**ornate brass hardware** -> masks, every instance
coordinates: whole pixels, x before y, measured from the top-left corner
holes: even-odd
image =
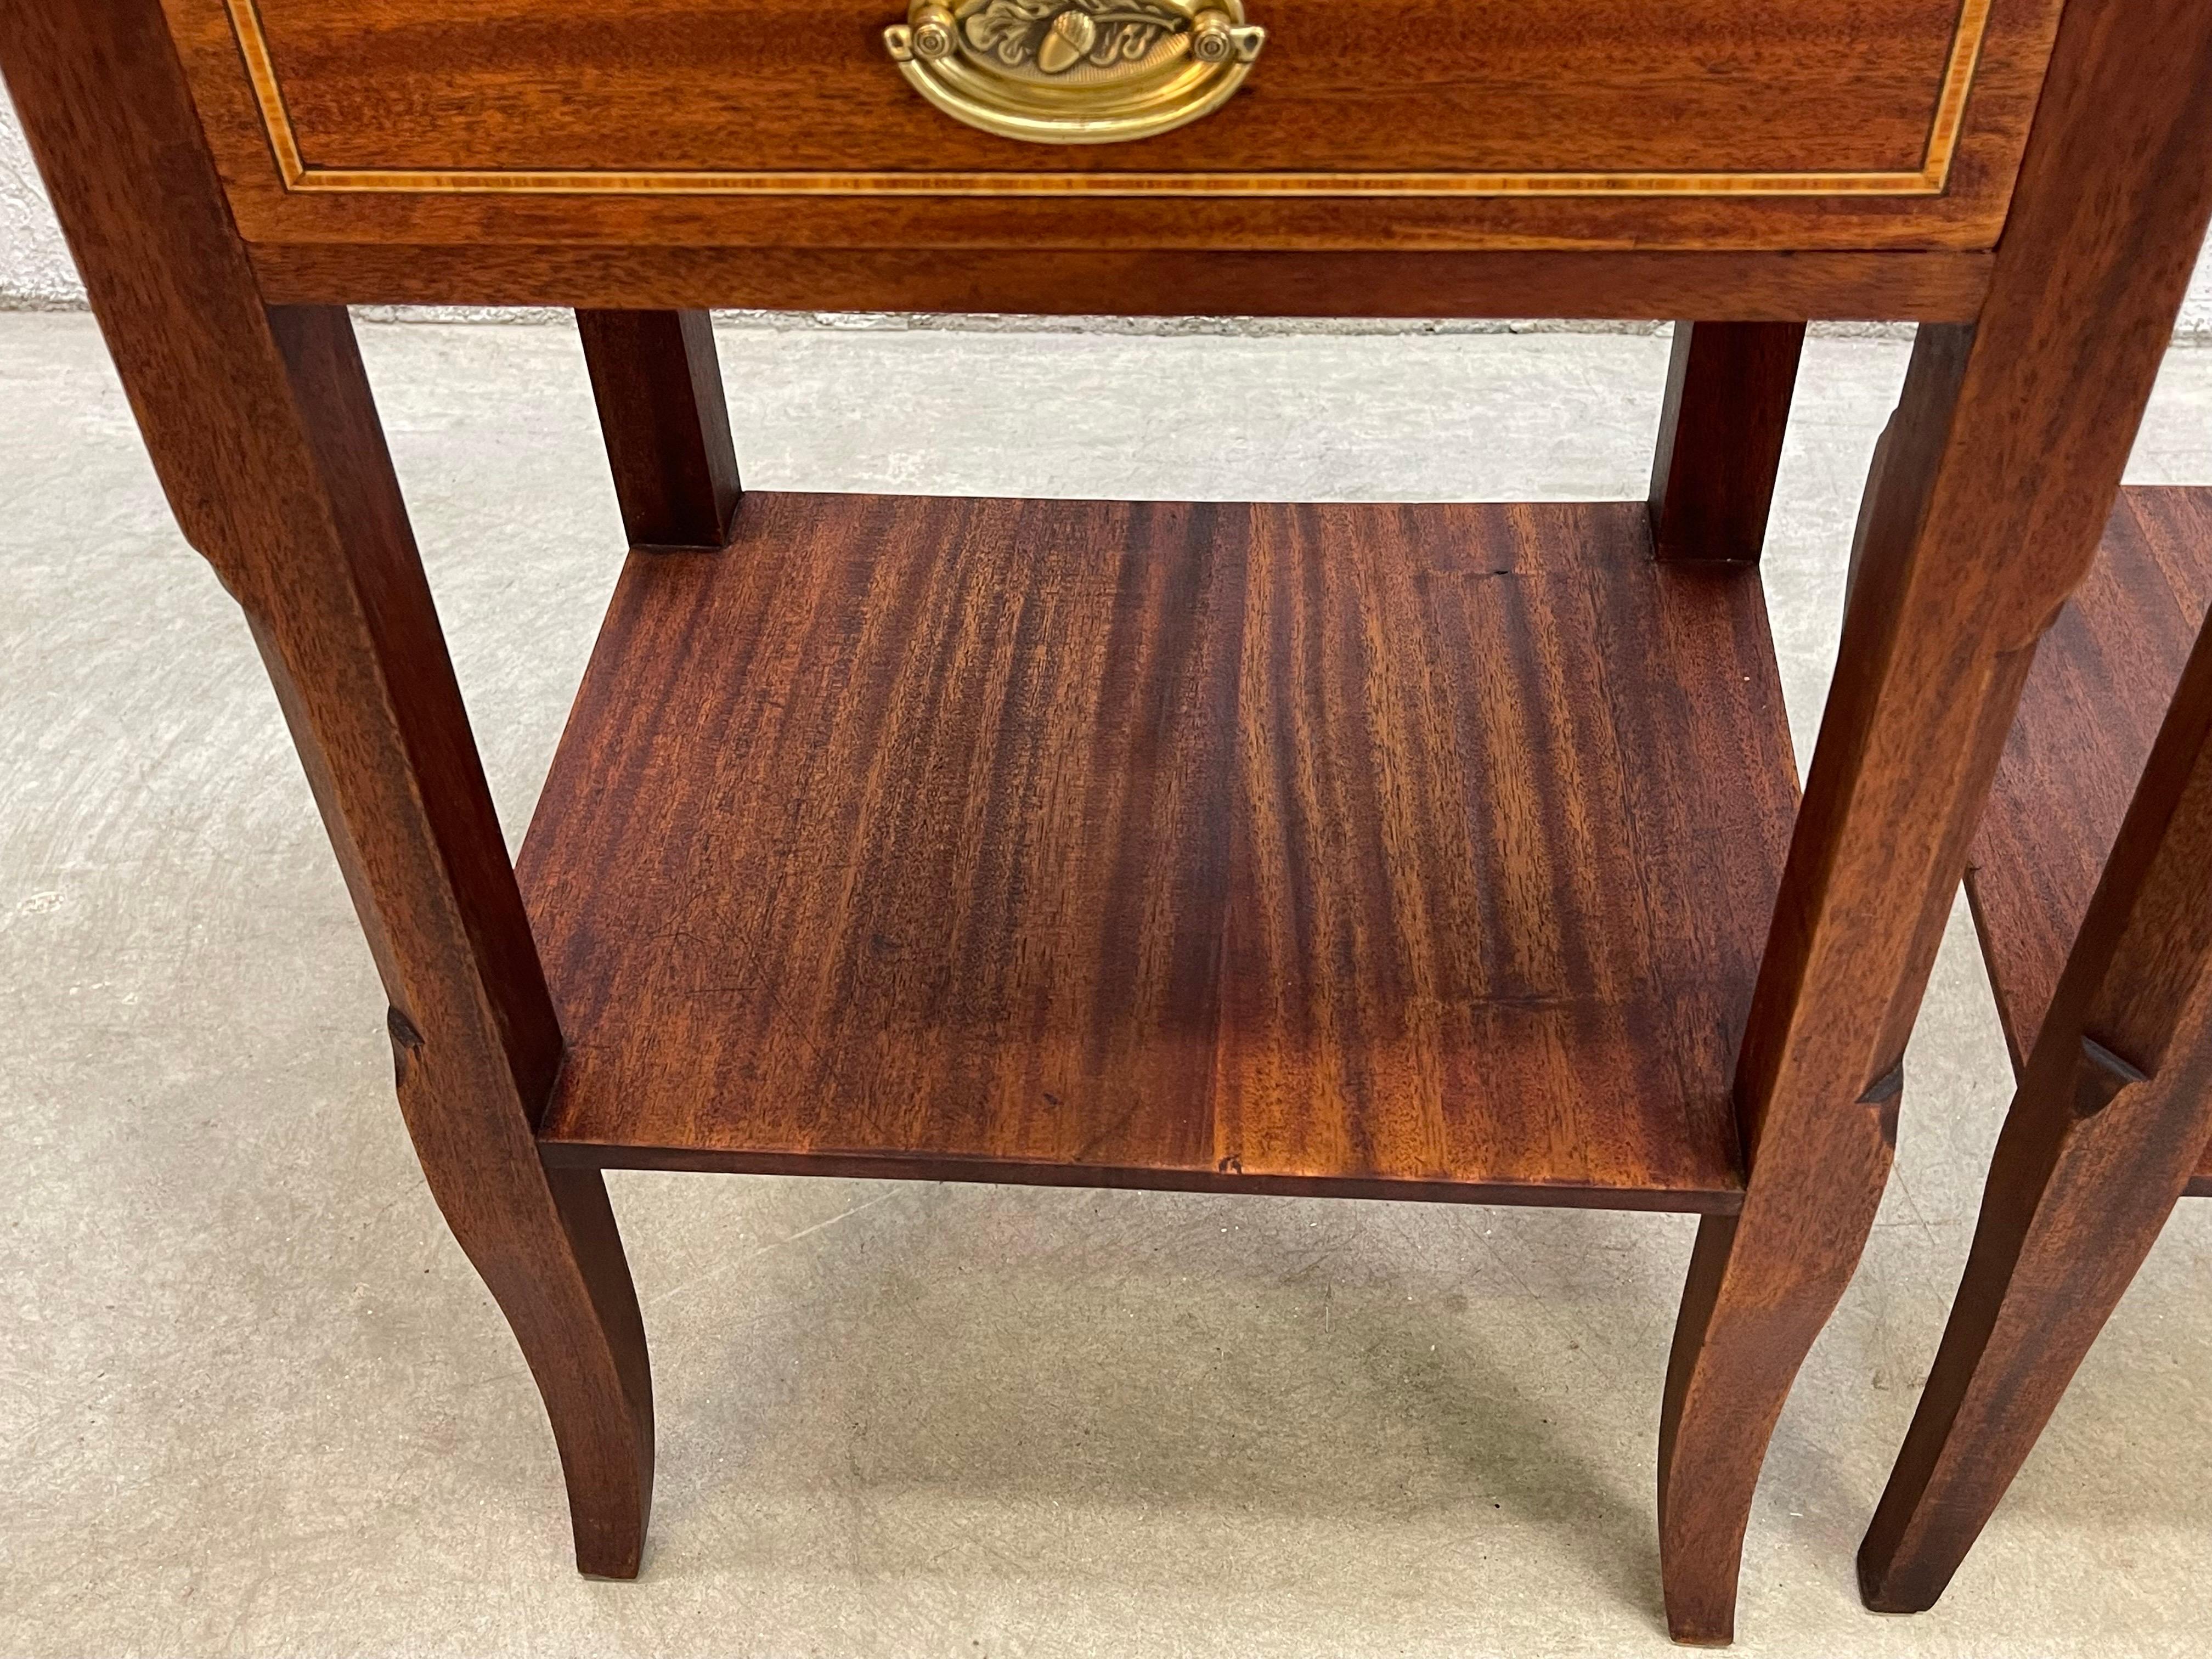
[[[1218,108],[1241,84],[1265,40],[1265,29],[1245,24],[1240,0],[913,0],[907,21],[884,30],[885,46],[907,80],[936,107],[969,125],[1007,137],[1044,143],[1095,143],[1136,139],[1181,126]]]

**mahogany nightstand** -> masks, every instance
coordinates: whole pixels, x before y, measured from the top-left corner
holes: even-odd
[[[637,1571],[651,1488],[652,1413],[641,1325],[599,1170],[654,1167],[1667,1208],[1703,1216],[1663,1398],[1659,1517],[1669,1626],[1685,1641],[1729,1638],[1741,1537],[1766,1441],[1796,1370],[1852,1273],[1889,1168],[1905,1041],[2035,641],[2089,562],[2212,207],[2212,9],[2195,0],[1519,0],[1510,5],[1205,0],[0,0],[0,60],[179,520],[246,612],[289,719],[386,987],[401,1105],[437,1200],[514,1325],[555,1426],[584,1571]],[[1650,501],[1598,506],[1238,506],[741,496],[703,312],[709,306],[1048,313],[1682,319]],[[551,304],[578,308],[632,550],[517,869],[507,858],[343,307],[364,302]],[[1838,672],[1801,805],[1756,563],[1805,319],[1905,319],[1923,326],[1866,500]]]

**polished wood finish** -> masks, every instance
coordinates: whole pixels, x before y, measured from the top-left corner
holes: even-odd
[[[1518,0],[1511,28],[1474,28],[1435,0],[1387,8],[1366,0],[1251,0],[1250,17],[1268,27],[1268,46],[1233,106],[1185,128],[1137,143],[1046,147],[1000,138],[951,120],[915,95],[884,52],[880,28],[906,16],[902,0],[760,0],[739,10],[715,0],[515,0],[459,7],[447,0],[252,0],[304,170],[313,173],[933,174],[1063,174],[1076,181],[1139,173],[1232,179],[1252,174],[1916,174],[1929,159],[1931,121],[1959,55],[1974,52],[1987,7],[1951,0],[1818,0],[1778,8],[1732,0],[1679,0],[1663,9],[1629,0]]]
[[[1650,501],[1655,553],[1661,560],[1757,561],[1763,545],[1805,331],[1803,323],[1678,323],[1662,403]]]
[[[2146,1256],[2212,1138],[2212,630],[2198,634],[2147,758],[2134,738],[2146,695],[2184,615],[2201,618],[2212,566],[2212,490],[2132,492],[2116,514],[2101,567],[2037,663],[1983,850],[1977,911],[1995,963],[2020,967],[2010,926],[2066,921],[2080,850],[2058,837],[2104,818],[2111,768],[2134,760],[2140,775],[2060,975],[2035,1025],[2032,1047],[1990,1168],[1977,1236],[1940,1352],[1858,1562],[1868,1604],[1887,1611],[1919,1611],[1937,1600],[2030,1451],[2069,1382]],[[2013,817],[2032,790],[2048,804],[2044,823]]]
[[[636,548],[719,548],[725,544],[742,492],[709,316],[707,311],[581,311],[577,321],[629,544]]]
[[[267,65],[252,63],[219,0],[74,5],[0,0],[0,56],[173,503],[262,637],[391,995],[404,1109],[434,1191],[519,1334],[553,1419],[587,1570],[635,1569],[650,1469],[650,1400],[635,1307],[596,1170],[618,1148],[706,1164],[1222,1186],[1704,1206],[1661,1418],[1661,1545],[1669,1630],[1686,1641],[1725,1640],[1759,1462],[1793,1376],[1856,1263],[1888,1168],[1905,1037],[2034,643],[2087,564],[2212,206],[2212,9],[2194,1],[1996,0],[1948,173],[1930,173],[1946,95],[1895,52],[1978,5],[1531,1],[1516,18],[1587,75],[1571,86],[1505,30],[1482,30],[1485,59],[1528,74],[1422,77],[1405,35],[1461,41],[1456,13],[1286,0],[1279,38],[1370,22],[1377,69],[1310,129],[1335,157],[1419,156],[1484,108],[1536,110],[1496,131],[1640,166],[1667,143],[1699,166],[1715,88],[1747,95],[1729,155],[1796,167],[1784,140],[1893,146],[1909,98],[1929,112],[1920,180],[1909,190],[1618,175],[1463,176],[1437,196],[1285,175],[1246,195],[1222,136],[1285,131],[1266,81],[1166,149],[1187,171],[1104,176],[1138,157],[1020,158],[955,177],[795,184],[653,175],[349,178],[317,145],[644,144],[648,162],[797,131],[777,104],[734,112],[718,92],[822,70],[883,17],[808,38],[757,31],[738,75],[698,50],[728,19],[580,0],[499,0],[423,21],[417,0],[343,9],[353,49],[425,118],[369,132],[377,92],[336,49],[325,0],[290,0]],[[1249,314],[1674,316],[1790,325],[1817,314],[1926,319],[1863,514],[1838,675],[1777,892],[1773,860],[1789,780],[1750,563],[1650,558],[1645,504],[1536,509],[744,504],[734,551],[635,555],[530,846],[527,914],[507,866],[342,309],[351,301],[524,300],[597,310],[699,311],[717,304]],[[1741,385],[1699,425],[1694,350],[1668,430],[1732,525],[1756,516],[1699,432],[1771,429],[1771,396]],[[811,131],[862,134],[874,167],[914,161],[913,132],[830,97]],[[270,125],[252,77],[303,70],[304,125]],[[703,418],[691,356],[646,402]],[[783,907],[733,884],[744,868],[790,874]],[[684,670],[668,641],[684,625],[725,672]],[[753,1038],[712,1074],[678,1049]],[[1747,1006],[1747,933],[1776,892]],[[1098,857],[1089,820],[1143,826]],[[761,765],[796,756],[847,763],[765,779]],[[1543,100],[1619,118],[1540,120]],[[665,936],[655,984],[639,918]],[[1645,56],[1585,51],[1609,31]],[[778,789],[812,817],[764,816]]]
[[[1728,1082],[1796,799],[1786,724],[1755,573],[1655,566],[1640,507],[1139,506],[754,495],[720,558],[635,557],[627,567],[521,857],[521,874],[571,1054],[543,1132],[553,1156],[603,1164],[1728,1210],[1741,1182]]]
[[[242,229],[250,242],[620,241],[656,245],[1091,246],[1118,198],[1141,234],[1212,247],[1990,247],[1998,237],[2061,0],[1523,0],[1507,27],[1474,27],[1445,1],[1276,0],[1262,5],[1271,44],[1231,104],[1188,128],[1130,144],[1039,147],[977,133],[927,106],[884,55],[879,30],[902,15],[896,0],[831,11],[780,0],[735,10],[708,0],[509,0],[457,9],[447,0],[168,0]]]
[[[1907,1038],[2035,644],[2093,556],[2212,210],[2212,11],[2192,0],[2074,0],[2067,9],[1989,296],[1976,325],[1922,327],[1864,519],[1841,646],[1736,1078],[1751,1170],[1741,1214],[1702,1222],[1672,1360],[1662,1424],[1661,1526],[1670,1627],[1687,1640],[1728,1639],[1742,1532],[1764,1449],[1798,1365],[1845,1286],[1874,1217],[1891,1156]]]
[[[504,1310],[544,1399],[569,1487],[579,1568],[618,1577],[637,1571],[651,1486],[653,1416],[639,1310],[599,1176],[543,1168],[533,1132],[562,1062],[562,1040],[349,324],[340,308],[264,308],[198,137],[173,47],[150,0],[67,6],[0,0],[0,64],[179,522],[246,611],[307,769],[387,994],[399,1102],[431,1188],[459,1240]]]
[[[2131,488],[2120,493],[2094,564],[2045,637],[2027,684],[1971,853],[1966,885],[2015,1074],[2025,1066],[2198,634],[2212,606],[2212,514],[2201,490]]]
[[[1152,249],[936,251],[551,246],[300,246],[252,249],[264,295],[289,303],[586,304],[605,307],[724,307],[778,310],[1091,315],[1108,295],[1117,315],[1397,318],[1553,316],[1630,319],[1726,311],[1741,320],[1791,322],[1808,317],[1971,322],[1985,296],[1993,255],[1962,252],[1723,253],[1621,252],[1601,258],[1565,252],[1242,253]],[[1095,229],[1103,239],[1118,234],[1114,216],[1102,210]]]

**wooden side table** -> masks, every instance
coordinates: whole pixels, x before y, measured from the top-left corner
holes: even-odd
[[[2212,634],[2201,627],[2212,600],[2212,489],[2124,490],[2094,567],[2047,637],[2029,679],[1973,853],[1966,883],[2020,1085],[1992,1161],[1974,1243],[1936,1362],[1860,1557],[1868,1604],[1888,1611],[1922,1611],[1939,1598],[2028,1455],[2069,1382],[2182,1196],[2212,1194]]]
[[[1741,1536],[1765,1447],[1792,1377],[1856,1261],[1889,1166],[1905,1040],[2034,642],[2088,563],[2212,206],[2212,9],[2193,0],[1682,0],[1669,7],[1521,0],[1505,27],[1441,4],[1212,0],[793,5],[786,1],[0,0],[0,59],[179,520],[247,614],[290,721],[387,988],[400,1103],[436,1197],[528,1356],[559,1442],[584,1571],[637,1571],[651,1486],[652,1418],[642,1328],[599,1170],[650,1166],[1662,1207],[1703,1216],[1664,1395],[1659,1514],[1669,1627],[1685,1641],[1729,1639]],[[709,305],[1070,313],[1686,318],[1651,506],[1332,507],[738,498],[702,309]],[[356,301],[545,303],[579,307],[633,550],[522,856],[509,867],[343,306]],[[1911,319],[1923,326],[1866,501],[1838,674],[1801,806],[1754,562],[1800,326],[1812,317]]]

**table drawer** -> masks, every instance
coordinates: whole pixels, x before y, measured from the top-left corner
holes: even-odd
[[[806,197],[1045,202],[1066,216],[1088,202],[1209,202],[1224,234],[1264,217],[1340,228],[1317,240],[1390,241],[1418,224],[1444,241],[1985,246],[1996,229],[2059,0],[954,0],[949,58],[894,62],[885,28],[909,22],[902,0],[170,0],[249,238],[327,237],[399,216],[409,236],[574,234],[652,239],[655,198],[672,237],[717,224],[744,240],[749,208]],[[1157,58],[1185,82],[1174,117],[1100,133],[1099,112],[1142,105]],[[1021,120],[957,119],[945,76],[1023,112]],[[1244,26],[1215,65],[1192,42],[1230,21]]]

